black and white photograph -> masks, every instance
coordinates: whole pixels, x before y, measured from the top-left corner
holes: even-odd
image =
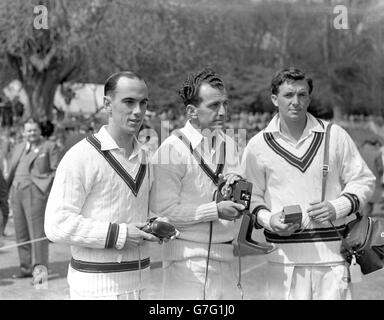
[[[240,319],[242,301],[299,300],[384,300],[384,0],[0,0],[0,300],[135,300],[145,319],[203,317]]]

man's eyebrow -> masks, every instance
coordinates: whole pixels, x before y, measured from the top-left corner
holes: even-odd
[[[131,101],[135,101],[140,100],[132,97],[126,97],[121,100],[122,102]],[[141,100],[139,101],[146,101],[150,100],[147,98],[145,98]]]
[[[131,101],[135,101],[136,99],[132,97],[125,97],[124,99],[123,97],[121,101],[125,102],[123,101],[129,101],[127,100]]]

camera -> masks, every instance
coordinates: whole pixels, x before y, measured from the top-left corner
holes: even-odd
[[[301,205],[292,205],[288,206],[285,206],[283,209],[282,213],[283,221],[281,221],[285,224],[290,223],[297,224],[301,225],[302,219],[302,210],[300,206]]]
[[[153,234],[154,235],[160,239],[168,239],[176,235],[176,229],[172,224],[162,221],[157,220],[157,217],[153,217],[147,221],[147,223],[144,227],[140,228],[142,231]]]
[[[252,250],[256,254],[267,254],[275,250],[277,248],[272,244],[264,243],[256,241],[252,239],[252,234],[254,227],[256,216],[248,212],[243,215],[243,216],[238,236],[237,241],[240,247],[245,247]]]
[[[250,203],[252,191],[252,183],[246,181],[242,179],[236,181],[230,185],[226,185],[226,180],[221,178],[218,184],[218,188],[216,196],[216,202],[227,201],[232,201],[244,205],[245,209],[243,210],[249,210]]]
[[[242,179],[235,181],[232,185],[227,186],[224,179],[219,180],[217,195],[216,198],[216,202],[228,200],[242,204],[245,206],[237,240],[240,247],[245,247],[252,250],[257,254],[266,254],[271,252],[276,249],[273,245],[256,241],[252,239],[252,232],[254,228],[255,216],[249,212],[253,184]]]

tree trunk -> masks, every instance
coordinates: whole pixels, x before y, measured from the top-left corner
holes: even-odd
[[[285,16],[285,20],[283,28],[282,37],[282,42],[280,56],[279,62],[280,66],[280,68],[282,68],[286,67],[286,63],[288,55],[288,37],[290,21],[290,12],[291,8],[289,3],[285,3],[284,6]]]
[[[51,120],[52,116],[52,111],[53,103],[55,92],[59,84],[58,80],[53,77],[52,74],[42,73],[44,74],[36,74],[33,78],[33,84],[29,81],[24,81],[24,86],[26,90],[29,101],[30,107],[23,115],[23,120],[33,117],[38,120],[42,120],[45,118]]]

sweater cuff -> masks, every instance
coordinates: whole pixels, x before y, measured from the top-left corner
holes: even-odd
[[[265,209],[260,209],[257,214],[257,223],[267,229],[271,230],[270,221],[271,217],[271,213],[269,210]]]
[[[340,218],[346,217],[351,211],[352,207],[351,201],[347,198],[344,196],[342,196],[334,200],[329,201],[333,206],[335,208],[336,214],[336,220]]]
[[[196,211],[197,217],[197,219],[204,222],[213,221],[218,219],[218,214],[217,205],[215,201],[211,201],[213,202],[206,203],[199,206]]]
[[[120,224],[119,225],[119,232],[117,240],[115,246],[116,249],[119,250],[123,249],[126,241],[127,235],[127,225],[124,223]]]

